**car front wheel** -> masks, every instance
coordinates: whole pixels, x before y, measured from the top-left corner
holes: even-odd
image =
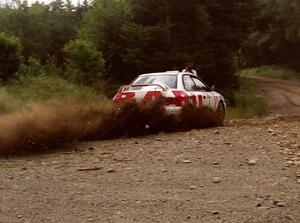
[[[224,102],[219,102],[219,103],[216,113],[216,119],[215,123],[217,126],[221,126],[223,125],[226,113],[225,107],[223,103]]]

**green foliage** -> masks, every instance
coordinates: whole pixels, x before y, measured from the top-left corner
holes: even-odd
[[[89,40],[95,44],[98,50],[102,52],[107,65],[108,72],[111,79],[121,81],[129,81],[140,73],[177,69],[183,69],[186,63],[193,62],[201,75],[208,83],[214,83],[221,87],[230,87],[236,84],[234,58],[235,54],[247,36],[253,13],[253,0],[225,1],[217,0],[200,2],[195,0],[181,1],[182,0],[170,1],[162,0],[158,1],[150,0],[114,0],[110,1],[96,0],[91,8],[85,15],[79,31],[79,36]]]
[[[240,74],[244,76],[261,76],[265,77],[283,79],[296,80],[300,80],[300,73],[294,71],[290,69],[281,67],[274,65],[272,66],[264,66],[255,68],[247,69],[241,71]]]
[[[246,119],[251,118],[262,115],[264,112],[266,107],[266,103],[263,97],[258,91],[255,85],[247,80],[241,79],[240,81],[240,85],[239,89],[232,92],[231,93],[231,99],[228,103],[228,108],[226,118],[227,120],[238,119],[242,119],[240,118]]]
[[[84,16],[78,34],[80,38],[85,39],[93,43],[99,51],[103,52],[103,56],[106,63],[106,67],[111,79],[118,80],[118,79],[127,80],[131,79],[130,73],[127,68],[128,64],[124,62],[122,56],[128,47],[126,38],[122,38],[124,34],[123,29],[129,24],[132,19],[131,10],[127,0],[112,0],[108,1],[104,0],[95,0],[92,6]],[[130,78],[126,78],[127,74]]]
[[[104,96],[103,92],[107,85],[105,81],[98,82],[100,91],[93,88],[69,81],[63,78],[62,75],[63,71],[57,67],[50,61],[45,65],[41,65],[40,61],[30,58],[28,62],[30,65],[22,65],[18,73],[6,83],[6,85],[0,88],[0,114],[12,112],[21,108],[29,103],[41,102],[51,100],[65,100],[73,99],[77,102],[89,103],[90,102],[102,105],[107,105],[111,104],[111,100],[109,100]]]
[[[18,39],[14,37],[9,36],[3,33],[0,33],[0,81],[6,81],[14,75],[19,69],[20,65],[22,61],[21,50],[21,46]]]
[[[36,76],[21,76],[19,79],[13,80],[6,87],[8,94],[19,100],[20,103],[35,102],[39,102],[54,99],[73,98],[83,100],[96,100],[94,101],[100,100],[101,97],[98,96],[96,91],[88,87],[85,87],[71,83],[58,76],[47,76],[43,74]]]
[[[73,98],[86,101],[92,100],[97,101],[103,99],[103,97],[97,95],[101,94],[101,93],[90,87],[80,85],[80,84],[73,83],[67,80],[62,77],[63,71],[56,66],[53,62],[49,61],[48,60],[47,65],[41,65],[40,61],[33,58],[28,59],[28,65],[23,64],[16,76],[12,79],[6,84],[5,88],[9,96],[14,97],[16,102],[17,100],[19,105],[20,104],[31,102],[39,102],[54,99]],[[101,85],[105,86],[104,81]]]
[[[49,76],[58,76],[63,75],[63,71],[58,67],[56,65],[54,61],[50,59],[46,61],[46,65],[42,65],[41,61],[34,58],[30,57],[27,62],[27,65],[23,64],[21,66],[19,71],[16,76],[16,78],[19,76],[38,76],[42,74],[42,75]]]
[[[56,57],[59,65],[64,63],[62,50],[65,44],[69,42],[76,34],[76,27],[81,19],[82,13],[88,8],[80,5],[75,7],[68,2],[64,2],[60,0],[56,0],[51,2],[47,5],[43,3],[36,2],[29,6],[27,1],[14,1],[11,6],[10,4],[0,8],[0,32],[4,32],[9,33],[19,38],[23,47],[23,54],[26,62],[31,57],[38,58],[44,65],[49,57]]]
[[[286,67],[300,71],[300,0],[205,0],[201,1],[195,0],[96,0],[89,4],[85,0],[82,5],[73,6],[70,1],[55,0],[47,4],[37,2],[31,5],[24,1],[15,1],[10,5],[0,6],[0,32],[4,32],[19,38],[23,48],[23,54],[26,66],[22,66],[22,73],[39,73],[41,65],[45,69],[45,64],[50,64],[49,70],[57,75],[65,75],[78,83],[89,85],[94,84],[96,80],[103,78],[109,79],[113,84],[128,82],[141,73],[169,70],[182,70],[186,63],[193,62],[200,76],[210,85],[215,84],[219,88],[236,88],[238,84],[236,73],[237,68],[260,67],[264,65],[276,65]],[[32,58],[36,58],[39,62],[33,66]]]
[[[243,64],[248,67],[258,67],[264,65],[271,65],[275,64],[293,69],[300,72],[300,62],[299,64],[300,56],[300,0],[288,0],[284,1],[278,0],[265,0],[263,1],[257,1],[259,10],[255,19],[255,26],[254,26],[251,34],[243,47]]]
[[[102,78],[105,71],[105,62],[102,56],[102,53],[98,51],[92,43],[81,39],[76,40],[72,41],[65,46],[64,51],[67,57],[67,70],[66,72],[70,79],[76,82],[88,85],[92,85],[97,82]]]
[[[124,42],[127,41],[127,47],[122,56],[124,62],[128,64],[127,67],[130,68],[132,74],[142,72],[147,72],[169,70],[176,69],[178,70],[183,69],[186,63],[194,61],[197,68],[204,67],[208,65],[206,57],[208,50],[205,42],[208,37],[207,33],[209,33],[210,28],[207,14],[204,7],[194,1],[187,2],[177,1],[170,2],[164,1],[136,1],[132,0],[131,3],[134,17],[132,22],[123,29],[123,34]]]

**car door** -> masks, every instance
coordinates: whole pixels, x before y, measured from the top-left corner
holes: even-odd
[[[201,80],[196,77],[188,75],[184,75],[183,77],[183,81],[184,87],[190,99],[190,103],[197,107],[205,107],[213,109],[214,103],[213,101],[214,99],[212,92],[209,89]]]
[[[215,104],[216,106],[215,98],[212,91],[210,89],[206,84],[197,77],[191,76],[193,77],[191,77],[195,84],[197,89],[198,94],[203,95],[206,97],[206,107],[211,108],[209,109],[215,110]]]

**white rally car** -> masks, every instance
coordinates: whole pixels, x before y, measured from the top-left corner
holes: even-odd
[[[217,114],[219,124],[223,123],[226,111],[226,106],[224,98],[222,95],[214,91],[214,87],[209,87],[200,79],[193,74],[188,72],[170,71],[166,71],[168,72],[143,74],[137,77],[130,85],[122,86],[114,97],[113,102],[115,106],[135,100],[137,102],[145,102],[164,97],[165,109],[169,114],[179,114],[185,104],[191,104],[196,107],[199,108],[205,107],[210,109]]]

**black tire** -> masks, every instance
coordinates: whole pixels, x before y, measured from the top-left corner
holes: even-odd
[[[216,113],[216,120],[215,122],[216,126],[223,126],[224,121],[226,113],[226,110],[223,102],[219,102],[219,103]]]

